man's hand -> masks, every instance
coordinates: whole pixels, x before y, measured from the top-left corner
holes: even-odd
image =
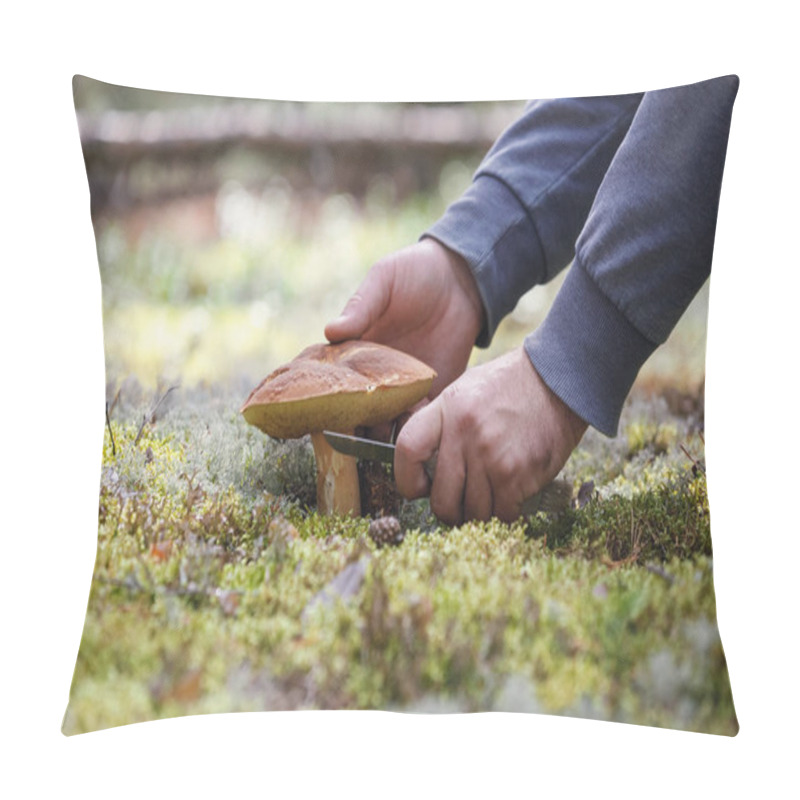
[[[388,345],[413,355],[433,368],[438,373],[430,394],[432,399],[465,370],[473,345],[483,325],[483,309],[475,282],[463,258],[432,239],[425,239],[381,260],[374,265],[339,317],[326,326],[325,335],[331,343],[359,338]]]
[[[409,499],[430,495],[432,511],[445,523],[457,524],[467,519],[487,519],[494,515],[507,522],[518,518],[522,502],[555,477],[586,430],[586,423],[563,404],[540,379],[522,348],[465,373],[471,350],[485,320],[477,286],[464,260],[434,240],[426,239],[376,262],[339,317],[325,326],[325,336],[332,342],[360,338],[386,344],[417,357],[438,371],[427,404],[417,410],[400,431],[395,458],[395,475],[400,492]],[[437,472],[432,487],[422,464],[438,452]]]
[[[484,365],[471,369],[449,386],[432,402],[413,415],[399,433],[395,457],[395,475],[399,492],[409,499],[430,495],[431,509],[438,518],[447,524],[458,524],[469,519],[486,520],[493,516],[508,522],[518,518],[523,501],[539,491],[556,476],[583,435],[588,425],[566,406],[543,382],[534,369],[522,347]],[[437,469],[432,487],[422,465],[438,451]]]

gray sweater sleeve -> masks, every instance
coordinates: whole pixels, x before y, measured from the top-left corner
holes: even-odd
[[[738,88],[738,77],[730,76],[691,85],[647,93],[602,183],[576,245],[575,260],[544,323],[525,340],[525,349],[543,380],[577,414],[606,435],[615,436],[623,403],[644,361],[665,340],[710,273],[720,191],[733,104]]]
[[[622,405],[643,362],[665,338],[708,275],[731,111],[739,80],[732,77],[641,95],[545,101],[531,104],[523,116],[502,135],[483,162],[471,187],[427,233],[463,256],[471,268],[483,300],[488,324],[476,344],[487,345],[502,318],[528,289],[551,278],[574,258],[574,263],[544,323],[524,341],[528,356],[547,385],[584,420],[608,435],[615,435]]]
[[[571,262],[576,242],[606,170],[629,127],[643,95],[547,100],[530,102],[521,117],[500,136],[476,172],[472,185],[425,234],[438,240],[464,257],[475,276],[486,313],[487,324],[476,343],[486,347],[503,317],[512,311],[522,294],[534,286],[546,282]]]

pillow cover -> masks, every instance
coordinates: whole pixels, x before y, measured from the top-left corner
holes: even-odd
[[[354,709],[437,712],[514,711],[564,715],[731,735],[738,730],[723,648],[717,630],[703,436],[703,386],[708,277],[727,138],[737,81],[730,77],[643,94],[512,103],[408,104],[294,103],[180,95],[113,86],[76,75],[74,89],[102,282],[107,389],[97,555],[87,614],[63,728],[66,735],[179,715],[255,710]],[[470,366],[479,371],[509,351],[524,353],[555,397],[590,426],[564,465],[551,503],[513,521],[437,520],[427,499],[403,500],[390,470],[372,461],[358,463],[363,514],[350,517],[318,514],[315,461],[309,439],[277,440],[248,424],[239,409],[261,379],[324,337],[325,324],[337,318],[373,263],[420,239],[422,247],[458,254],[469,269],[482,315]],[[413,310],[423,315],[424,288]]]

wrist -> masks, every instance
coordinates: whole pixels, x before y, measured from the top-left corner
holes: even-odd
[[[558,421],[558,425],[572,449],[578,444],[588,427],[588,423],[565,402],[545,381],[539,373],[523,345],[516,350],[516,352],[521,371],[527,378],[520,376],[521,382],[527,380],[531,389],[531,394],[536,393],[544,399],[547,407],[552,413],[553,419]]]
[[[473,341],[486,326],[486,313],[476,280],[465,258],[436,239],[426,236],[421,243],[434,248],[439,252],[454,279],[454,285],[463,301],[464,310],[469,317],[473,324],[474,334]]]

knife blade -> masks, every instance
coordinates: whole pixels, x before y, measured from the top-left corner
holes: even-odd
[[[394,459],[395,445],[352,435],[341,434],[324,430],[323,436],[337,452],[363,459],[377,461],[387,464],[393,464]]]
[[[366,460],[371,460],[393,465],[396,445],[360,437],[328,431],[324,431],[323,436],[333,449],[343,454]],[[544,487],[536,494],[529,497],[523,502],[520,512],[522,516],[529,516],[541,511],[548,513],[559,513],[568,509],[572,503],[572,483],[563,479],[557,479]],[[433,481],[436,468],[436,454],[422,465],[430,480]]]

